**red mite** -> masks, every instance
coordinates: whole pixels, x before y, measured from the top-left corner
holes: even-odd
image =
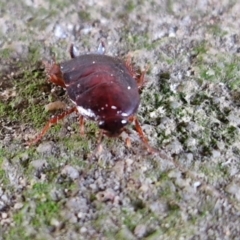
[[[96,121],[103,134],[112,137],[116,137],[120,135],[122,131],[128,131],[125,127],[129,122],[135,122],[136,130],[147,147],[151,151],[147,140],[144,135],[141,127],[135,115],[138,109],[140,102],[139,90],[142,86],[145,72],[141,73],[141,75],[137,75],[131,66],[130,61],[124,62],[117,58],[104,55],[105,46],[101,43],[98,49],[98,53],[94,54],[87,54],[79,56],[75,56],[73,44],[70,49],[70,54],[72,59],[59,64],[55,63],[45,63],[46,70],[50,81],[65,88],[71,100],[75,106],[62,114],[51,119],[44,128],[37,138],[29,144],[37,143],[54,123],[55,124],[66,116],[75,111],[80,114],[80,121],[81,133],[84,133],[84,119],[88,119]]]

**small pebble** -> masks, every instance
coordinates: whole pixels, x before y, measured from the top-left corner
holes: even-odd
[[[106,201],[113,201],[116,195],[116,193],[111,189],[107,189],[104,191],[100,191],[102,192],[97,193],[97,198],[98,200],[103,202]]]
[[[14,209],[17,210],[21,209],[23,207],[23,203],[19,202],[14,205]]]
[[[38,149],[36,149],[38,153],[45,154],[51,154],[53,147],[53,145],[49,142],[44,142],[46,143],[42,143],[36,148]]]
[[[87,232],[87,228],[83,227],[80,229],[80,233],[86,233]]]
[[[6,219],[8,216],[9,215],[5,212],[2,212],[1,217],[2,215],[2,219]]]
[[[232,182],[231,183],[227,185],[226,190],[225,188],[226,192],[227,192],[233,195],[237,198],[238,201],[240,201],[240,193],[239,189],[240,187],[240,183],[234,181]]]
[[[134,234],[139,238],[145,237],[144,236],[146,233],[147,229],[146,225],[142,224],[140,224],[136,226],[134,230]]]
[[[35,160],[31,162],[31,164],[36,170],[40,170],[47,166],[47,161],[44,159],[38,159],[40,160]]]
[[[69,165],[66,165],[62,170],[61,174],[62,172],[62,174],[67,176],[71,179],[74,180],[78,179],[80,175],[78,170],[73,167]]]

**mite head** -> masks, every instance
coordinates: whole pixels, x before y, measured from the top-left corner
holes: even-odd
[[[103,130],[103,133],[109,137],[116,137],[120,135],[124,129],[124,127],[128,124],[128,120],[119,118],[108,118],[104,120],[102,120],[98,122],[99,128]]]

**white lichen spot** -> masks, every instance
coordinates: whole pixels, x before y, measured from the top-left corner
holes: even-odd
[[[99,54],[104,54],[105,52],[105,47],[103,43],[104,42],[101,42],[98,47],[97,52]]]
[[[178,84],[176,83],[172,84],[170,84],[170,89],[173,93],[177,93],[177,90]]]
[[[81,84],[79,84],[81,83],[77,84],[77,88],[80,88]]]
[[[113,74],[111,74],[109,75],[113,77]]]
[[[95,64],[95,61],[91,62],[94,64]]]
[[[92,118],[96,118],[96,116],[94,112],[90,109],[84,109],[83,107],[79,106],[77,106],[77,109],[80,114],[87,117]]]
[[[152,118],[157,118],[161,116],[162,118],[165,114],[166,116],[166,111],[163,106],[161,106],[152,112],[150,112],[149,116]]]
[[[65,29],[60,25],[56,25],[55,30],[54,28],[54,33],[55,37],[60,38],[58,39],[62,39],[67,38],[68,34],[67,35],[66,29]]]
[[[117,109],[117,107],[115,106],[111,106],[112,109]]]
[[[128,86],[127,89],[130,90],[131,88],[132,87]]]
[[[101,110],[104,110],[104,107],[101,107]]]
[[[105,107],[108,107],[108,104],[105,104]]]
[[[121,121],[122,124],[126,124],[127,122],[128,121],[124,119],[122,120]]]

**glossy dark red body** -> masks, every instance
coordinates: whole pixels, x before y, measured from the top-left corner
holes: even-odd
[[[76,105],[77,109],[82,116],[97,121],[100,129],[101,127],[108,136],[116,136],[120,134],[124,126],[127,125],[130,117],[136,114],[140,102],[140,98],[136,80],[133,78],[132,73],[128,66],[120,59],[109,56],[98,54],[86,54],[69,60],[60,64],[62,79],[66,87],[67,92],[70,98]]]
[[[140,101],[139,90],[143,86],[145,71],[138,75],[134,71],[129,59],[125,62],[117,58],[104,55],[104,44],[100,43],[98,50],[98,54],[87,54],[79,56],[75,56],[73,44],[70,49],[71,60],[58,64],[54,62],[50,63],[44,62],[47,73],[50,81],[66,89],[70,98],[75,105],[73,108],[67,110],[61,114],[50,119],[41,132],[35,139],[29,142],[30,145],[37,143],[46,133],[52,125],[56,124],[70,114],[74,112],[79,112],[80,116],[80,133],[84,134],[84,118],[90,119],[98,122],[99,127],[104,134],[111,137],[116,137],[123,131],[128,131],[125,127],[129,122],[134,122],[136,130],[150,153],[155,151],[149,146],[147,138],[145,137],[141,127],[135,115],[138,109]],[[130,140],[128,140],[126,145],[130,146]],[[99,143],[101,142],[102,134],[100,134]]]

